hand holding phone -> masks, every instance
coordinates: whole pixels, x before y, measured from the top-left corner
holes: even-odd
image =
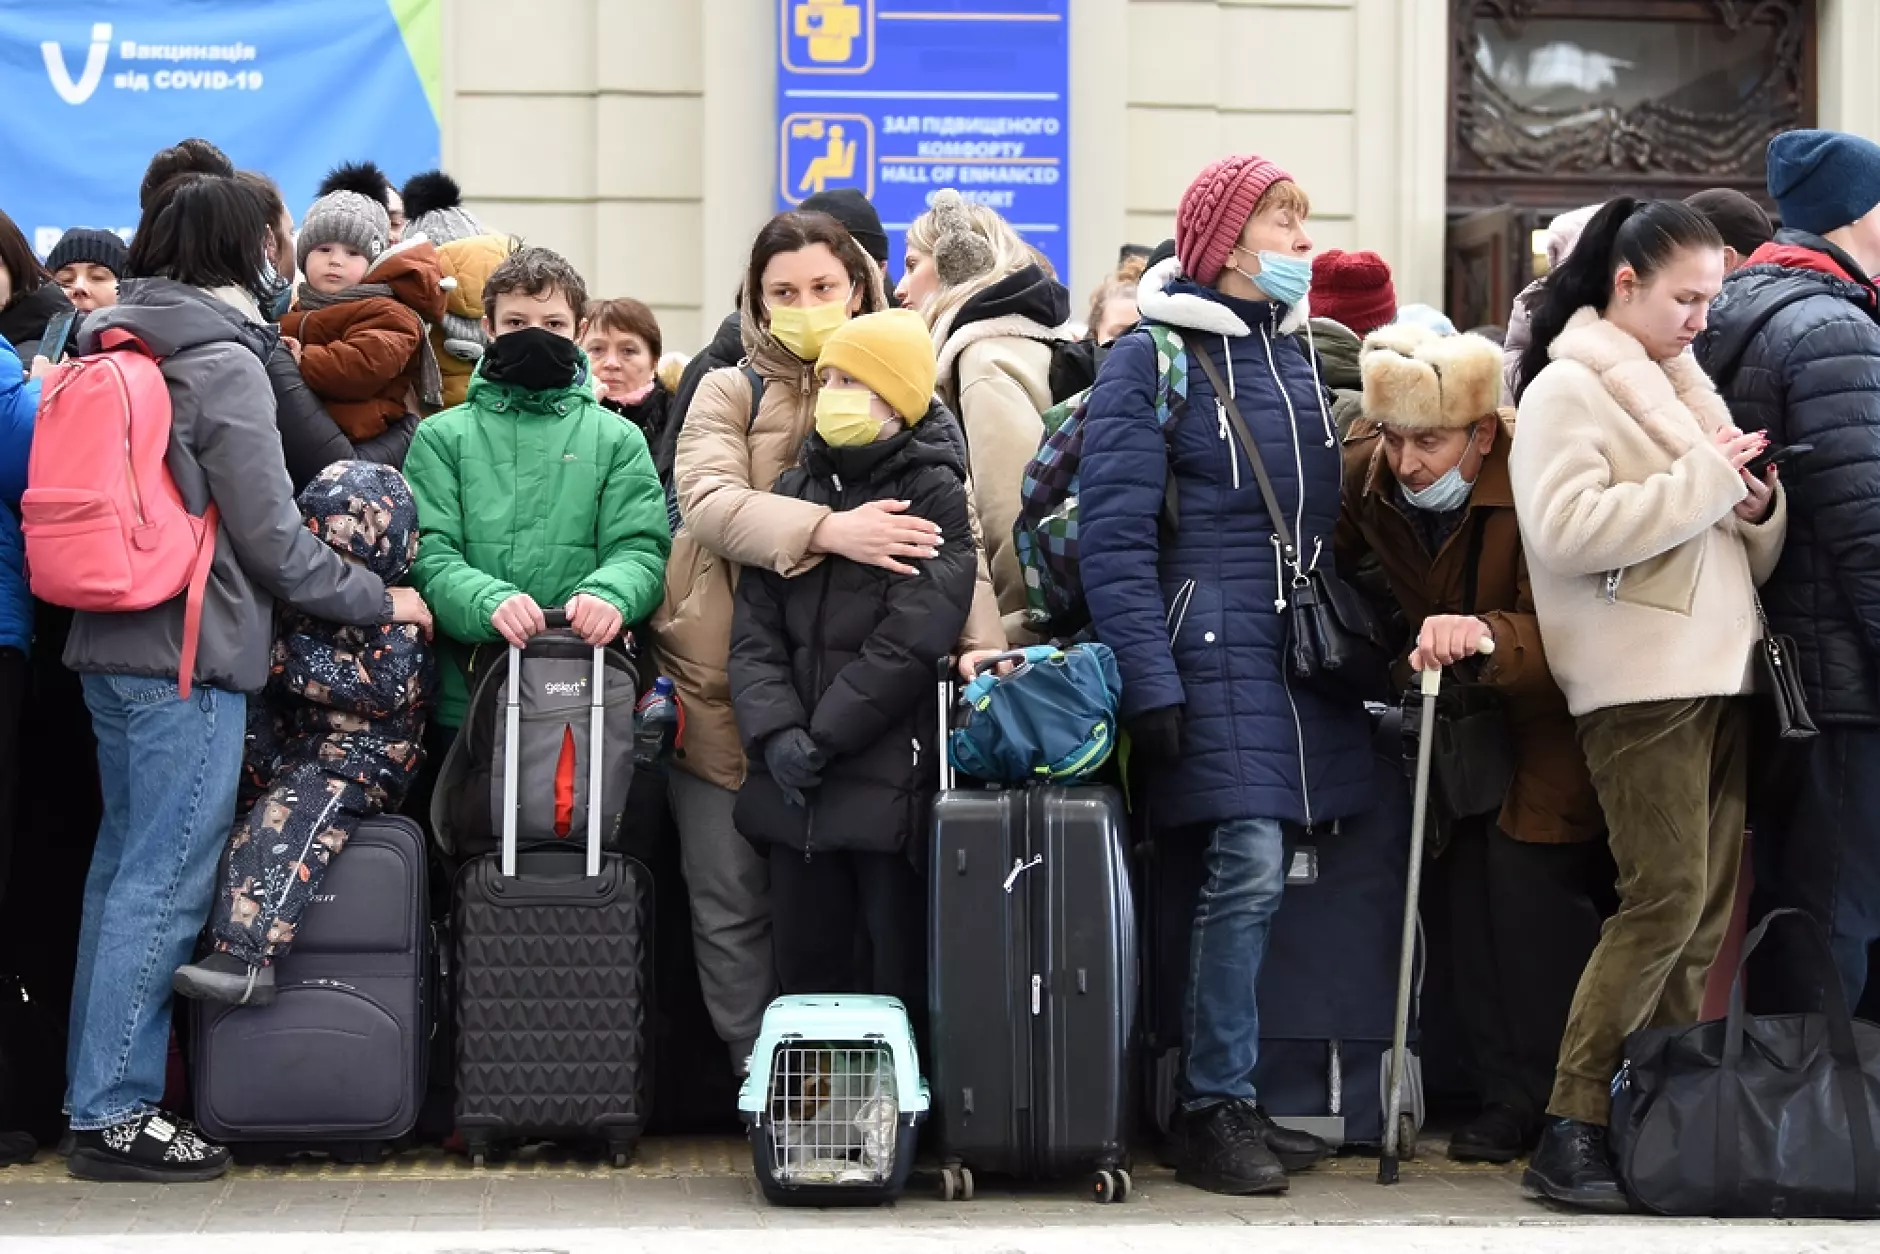
[[[1770,467],[1784,467],[1799,458],[1813,451],[1813,444],[1799,443],[1788,445],[1770,445],[1744,467],[1744,472],[1760,481],[1766,478]]]
[[[44,357],[55,366],[65,356],[77,314],[76,310],[68,308],[52,317],[47,323],[36,356]]]

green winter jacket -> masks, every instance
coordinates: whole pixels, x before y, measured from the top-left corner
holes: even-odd
[[[410,580],[432,608],[446,661],[435,722],[450,728],[462,725],[468,695],[463,672],[472,646],[501,640],[490,619],[503,600],[523,591],[545,608],[559,607],[577,593],[593,594],[618,608],[629,625],[645,619],[661,602],[670,542],[663,491],[641,432],[597,403],[585,379],[568,388],[538,393],[485,380],[479,370],[470,382],[467,402],[421,422],[403,468],[418,506],[422,540]]]

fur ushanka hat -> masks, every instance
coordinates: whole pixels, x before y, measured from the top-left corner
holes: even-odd
[[[1443,336],[1416,324],[1393,324],[1373,332],[1363,343],[1360,358],[1364,417],[1398,429],[1461,429],[1500,412],[1502,350],[1486,337],[1470,334]]]

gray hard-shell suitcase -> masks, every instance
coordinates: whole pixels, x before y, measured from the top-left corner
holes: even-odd
[[[1121,794],[1104,786],[1040,784],[1017,788],[956,787],[946,752],[941,752],[942,786],[932,819],[930,943],[931,1089],[941,1144],[943,1197],[971,1197],[973,1170],[1045,1179],[1085,1174],[1096,1201],[1126,1200],[1131,1188],[1128,1147],[1133,1042],[1139,978],[1135,913],[1125,846],[1126,816]],[[942,746],[951,680],[942,672]]]
[[[412,1130],[423,1102],[431,1028],[430,934],[425,839],[415,822],[397,815],[365,819],[330,868],[303,917],[294,945],[275,965],[278,997],[268,1006],[240,1007],[199,1000],[191,1002],[195,1115],[204,1133],[215,1141],[244,1146],[245,1155],[312,1149],[366,1159]]]
[[[604,805],[595,801],[627,783],[605,777],[632,767],[606,744],[608,667],[604,649],[596,648],[584,683],[583,728],[570,712],[562,739],[569,755],[545,768],[518,751],[524,707],[522,651],[511,649],[497,767],[503,782],[501,851],[467,861],[457,876],[453,933],[455,945],[456,1127],[478,1166],[500,1142],[524,1139],[600,1141],[614,1165],[625,1166],[646,1124],[649,1095],[646,1025],[651,1007],[652,880],[636,860],[602,850]],[[521,849],[516,799],[539,787],[522,776],[553,768],[583,800],[567,797],[549,808],[584,819],[585,843],[558,842]],[[549,612],[551,631],[528,646],[569,649],[564,614]]]

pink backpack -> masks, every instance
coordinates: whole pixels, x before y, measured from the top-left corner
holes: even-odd
[[[188,591],[179,676],[180,696],[189,697],[199,640],[204,593],[213,558],[219,513],[213,502],[200,519],[189,513],[166,463],[172,427],[171,397],[155,356],[131,333],[113,328],[99,336],[99,352],[63,362],[42,386],[21,510],[31,590],[40,599],[68,608],[94,612],[130,612],[154,608]]]

